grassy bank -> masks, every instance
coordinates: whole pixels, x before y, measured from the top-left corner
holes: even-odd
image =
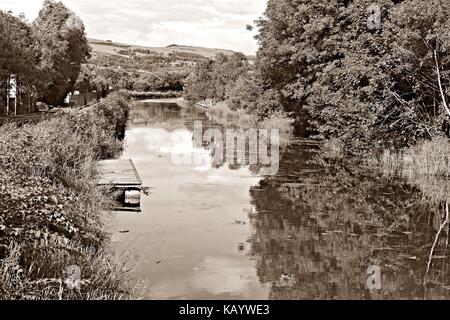
[[[105,190],[99,189],[96,184],[97,177],[96,164],[98,160],[117,156],[121,150],[123,135],[128,115],[128,103],[124,94],[116,93],[92,106],[79,110],[72,110],[46,121],[22,126],[11,124],[0,127],[0,164],[2,168],[0,175],[0,299],[116,299],[129,297],[129,293],[123,268],[108,250],[108,237],[103,228],[107,217],[104,212],[112,205],[112,196]],[[80,290],[72,289],[74,284],[69,281],[67,271],[70,266],[78,266],[81,272]]]

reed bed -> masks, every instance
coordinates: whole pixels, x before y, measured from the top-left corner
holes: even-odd
[[[436,137],[431,140],[423,141],[414,146],[407,149],[399,151],[385,150],[378,159],[373,160],[374,163],[378,162],[384,172],[390,175],[400,175],[410,177],[429,177],[450,178],[450,143],[447,137]]]

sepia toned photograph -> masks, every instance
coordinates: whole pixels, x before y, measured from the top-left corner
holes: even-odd
[[[278,310],[270,303],[327,300],[450,300],[450,0],[109,0],[0,0],[0,300],[78,300],[175,301],[173,315],[198,319],[234,316],[276,316]],[[205,301],[227,302],[212,306]]]

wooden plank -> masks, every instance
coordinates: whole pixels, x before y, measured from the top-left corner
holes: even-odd
[[[99,185],[119,186],[122,188],[142,186],[141,180],[139,176],[132,160],[105,160],[99,162],[98,167],[100,178]]]

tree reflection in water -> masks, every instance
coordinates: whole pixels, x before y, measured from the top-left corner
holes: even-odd
[[[321,152],[315,143],[308,141],[296,140],[283,151],[278,175],[267,177],[250,190],[254,209],[250,214],[253,229],[253,233],[249,241],[260,281],[271,284],[271,299],[366,299],[389,298],[399,299],[450,298],[448,226],[443,230],[435,248],[429,271],[425,278],[430,252],[438,230],[444,219],[444,203],[450,200],[450,183],[426,179],[405,180],[389,178],[374,170],[346,166],[342,164],[329,165],[321,159]],[[135,125],[158,122],[169,131],[184,128],[192,132],[196,120],[203,120],[203,130],[218,127],[201,112],[192,108],[181,108],[175,104],[151,104],[134,107],[130,116]],[[366,285],[368,277],[367,270],[370,265],[380,266],[382,275],[381,290],[369,290]],[[201,146],[193,142],[195,147],[209,149],[214,158],[214,142],[203,141]],[[260,171],[258,165],[249,168],[255,175]],[[230,168],[238,170],[242,166],[226,163]]]
[[[428,194],[399,179],[391,179],[367,169],[346,167],[342,165],[329,166],[320,161],[319,150],[299,140],[286,149],[281,161],[279,174],[267,178],[251,190],[255,212],[250,216],[254,230],[250,241],[260,280],[272,284],[271,299],[334,299],[389,298],[399,299],[426,298],[450,298],[448,274],[449,268],[447,252],[448,228],[441,234],[424,286],[424,278],[432,244],[444,216],[443,202],[431,201]],[[368,278],[367,269],[371,265],[381,266],[382,287],[379,291],[367,289],[366,282]]]

